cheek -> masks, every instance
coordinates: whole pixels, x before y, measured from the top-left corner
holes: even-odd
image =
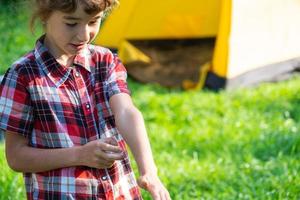
[[[71,32],[68,28],[62,27],[60,29],[56,29],[56,37],[59,39],[57,40],[64,41],[71,39],[69,38],[72,37],[72,30]]]
[[[90,34],[90,38],[91,40],[95,39],[95,38],[98,33],[99,29],[95,29],[91,31]]]

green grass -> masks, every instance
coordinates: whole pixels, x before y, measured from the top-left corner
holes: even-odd
[[[36,34],[31,33],[29,29],[29,25],[30,13],[27,11],[28,7],[24,7],[24,3],[18,3],[14,5],[7,5],[0,2],[0,32],[1,30],[0,39],[1,43],[0,48],[0,74],[3,74],[11,65],[15,60],[23,55],[27,52],[32,49],[38,36],[42,29],[38,27]]]
[[[300,133],[300,78],[296,77],[291,80],[275,84],[263,84],[255,88],[215,93],[210,91],[184,92],[177,90],[169,90],[156,85],[141,85],[129,79],[129,83],[134,102],[144,115],[155,158],[161,178],[168,188],[173,199],[177,200],[204,199],[246,200],[257,199],[261,200],[282,199],[300,199]],[[0,64],[2,72],[9,63],[30,49],[34,43],[35,38],[31,36],[24,21],[28,19],[28,15],[19,12],[13,13],[2,6],[0,14],[0,31],[7,34],[6,24],[10,24],[12,35],[0,34],[0,41],[4,41],[0,48]],[[4,147],[0,145],[0,200],[15,199],[23,199],[25,195],[21,174],[17,174],[8,169],[4,155]],[[143,191],[144,199],[150,199],[149,195]],[[135,171],[137,167],[133,164]]]
[[[141,109],[144,114],[158,166],[160,166],[160,175],[168,187],[174,199],[285,199],[300,199],[300,163],[299,159],[300,145],[299,125],[300,87],[300,78],[295,78],[292,80],[276,84],[264,84],[257,88],[216,93],[207,91],[193,92],[164,91],[160,88],[149,86],[135,86],[133,96],[137,106]]]
[[[8,168],[5,157],[4,150],[4,145],[0,145],[0,164],[1,168],[0,173],[0,200],[20,200],[25,199],[25,191],[23,179],[22,175],[14,172],[10,169]]]
[[[300,163],[299,159],[300,147],[300,137],[299,133],[300,123],[300,78],[295,78],[291,80],[275,84],[264,84],[256,88],[216,93],[210,91],[192,92],[171,91],[154,85],[141,85],[132,81],[128,81],[132,89],[134,102],[144,114],[154,154],[159,170],[159,174],[169,190],[173,199],[252,199],[300,199]],[[4,170],[0,171],[0,183],[1,199],[13,198],[10,194],[20,193],[22,187],[21,176],[9,171],[4,160],[4,155],[0,155],[0,160]],[[148,194],[143,192],[145,199],[150,199]]]

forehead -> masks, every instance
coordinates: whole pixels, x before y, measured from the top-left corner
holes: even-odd
[[[88,20],[94,18],[98,18],[103,16],[103,11],[96,12],[92,13],[87,13],[83,5],[79,4],[75,11],[70,13],[59,11],[55,11],[51,14],[56,15],[56,17],[57,17],[69,20]]]

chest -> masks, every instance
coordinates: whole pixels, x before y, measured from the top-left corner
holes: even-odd
[[[101,79],[101,77],[94,73],[84,73],[77,71],[72,71],[64,81],[59,86],[48,76],[40,76],[36,78],[29,85],[28,90],[30,94],[32,106],[34,111],[35,125],[35,129],[47,133],[70,132],[74,131],[87,133],[92,135],[87,137],[93,137],[102,130],[106,130],[108,126],[107,123],[113,123],[113,118],[109,103],[106,98],[105,83]]]

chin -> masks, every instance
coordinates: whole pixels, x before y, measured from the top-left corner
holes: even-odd
[[[70,55],[76,55],[81,53],[84,52],[85,48],[81,49],[75,50],[74,49],[68,52]]]
[[[66,52],[67,54],[67,55],[71,56],[75,56],[80,53],[82,52],[80,51],[73,51],[75,50]]]

